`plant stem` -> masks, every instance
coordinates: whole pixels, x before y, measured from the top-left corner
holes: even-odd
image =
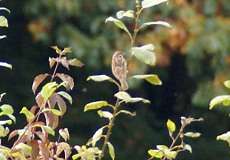
[[[180,129],[177,135],[176,136],[173,140],[169,148],[171,150],[173,148],[177,141],[183,133],[184,132],[184,128],[187,126],[184,124],[183,124]],[[166,157],[165,157],[161,160],[166,160]],[[183,142],[182,141],[182,143],[183,143]]]
[[[32,121],[28,124],[27,123],[26,128],[22,134],[17,140],[14,144],[12,148],[13,150],[17,144],[20,143],[20,142],[24,137],[27,131],[30,127],[30,126],[34,121],[38,121],[39,118],[42,112],[41,108],[39,108],[39,110]],[[50,82],[51,82],[53,81],[57,71],[58,67],[60,63],[61,62],[57,61],[56,65],[51,78]],[[61,57],[61,53],[59,56],[59,60]]]
[[[138,23],[140,18],[141,12],[144,10],[141,8],[140,1],[138,0],[136,0],[136,7],[135,16],[134,25],[134,29],[132,38],[131,43],[131,47],[134,47],[136,40],[137,35],[139,31],[139,24]]]
[[[101,160],[103,158],[107,147],[107,143],[109,142],[109,139],[112,133],[112,131],[116,117],[117,111],[118,113],[119,105],[119,99],[117,99],[113,112],[113,116],[109,122],[108,127],[107,133],[106,133],[104,142],[102,146],[102,152],[100,158],[99,156],[99,160]]]

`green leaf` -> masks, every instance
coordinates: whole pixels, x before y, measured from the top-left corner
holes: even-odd
[[[102,111],[101,110],[97,111],[97,112],[99,116],[104,118],[111,119],[113,117],[112,113],[111,113],[107,111]]]
[[[224,82],[225,87],[229,88],[230,90],[230,80],[228,80]]]
[[[127,92],[121,91],[117,93],[114,95],[114,96],[121,100],[122,100],[126,103],[136,103],[137,102],[150,103],[150,101],[146,99],[138,97],[136,97],[132,98]]]
[[[42,87],[41,94],[43,98],[47,101],[53,94],[57,89],[59,85],[55,82],[52,82],[48,83]]]
[[[215,139],[227,142],[230,148],[230,131],[227,132],[216,137],[218,138]]]
[[[160,4],[169,1],[167,0],[143,0],[142,3],[142,8],[149,8]]]
[[[28,145],[23,143],[20,143],[16,145],[15,148],[16,150],[20,150],[23,154],[23,155],[27,156],[32,154],[32,147]]]
[[[60,92],[56,93],[60,95],[69,101],[70,104],[72,104],[72,98],[67,92],[61,91]]]
[[[150,84],[157,85],[162,85],[162,81],[159,79],[158,75],[154,74],[148,74],[144,75],[137,75],[133,76],[133,78],[138,79],[143,79],[150,83]]]
[[[125,17],[132,18],[134,18],[134,11],[132,10],[125,11],[121,10],[122,11],[118,11],[116,14],[116,17],[119,19],[121,19]]]
[[[155,25],[161,25],[165,27],[171,28],[172,27],[169,23],[162,21],[156,21],[154,22],[147,22],[141,25],[140,29],[142,29],[148,26]]]
[[[113,17],[109,17],[105,20],[106,24],[108,22],[112,22],[119,28],[123,30],[128,33],[129,36],[131,36],[131,34],[125,25],[122,21],[117,19]]]
[[[53,136],[55,136],[55,132],[51,127],[47,126],[42,126],[43,129],[49,134]]]
[[[66,129],[60,129],[59,132],[60,136],[66,141],[68,141],[70,137],[69,133],[68,128],[64,128]]]
[[[155,158],[159,158],[159,159],[163,158],[164,155],[162,151],[150,149],[149,151],[148,149],[148,153],[151,157]]]
[[[84,108],[84,112],[91,110],[94,110],[99,109],[103,107],[105,107],[109,105],[107,101],[95,101],[97,102],[93,102],[86,104]]]
[[[26,107],[23,107],[21,111],[20,110],[20,114],[24,114],[25,115],[28,122],[31,122],[35,117],[33,113],[29,111]]]
[[[220,105],[226,106],[230,106],[230,95],[221,95],[223,96],[218,96],[212,99],[209,104],[209,108],[210,110],[214,108],[215,106]]]
[[[0,62],[0,66],[5,67],[11,69],[12,69],[12,65],[5,62]],[[2,38],[1,37],[1,39],[2,39]]]
[[[2,111],[1,115],[2,114],[7,115],[11,115],[15,112],[14,111],[12,106],[7,104],[4,104],[0,106],[0,108]]]
[[[116,116],[123,113],[124,114],[126,114],[130,116],[136,116],[136,113],[134,111],[133,113],[127,110],[120,110],[116,115]]]
[[[154,46],[152,44],[148,44],[140,47],[133,47],[132,50],[132,55],[133,55],[139,60],[144,63],[148,65],[154,66],[156,63],[156,57],[154,51],[153,53],[154,49]]]
[[[192,153],[192,149],[191,145],[187,144],[185,144],[183,148],[185,150],[190,151],[188,152]]]
[[[201,133],[197,132],[186,132],[184,135],[184,136],[192,138],[197,138],[201,136]]]
[[[103,131],[105,127],[102,127],[98,129],[94,134],[92,138],[92,145],[95,146],[96,142],[100,140],[103,134]]]
[[[0,11],[2,11],[3,10],[8,12],[9,14],[10,12],[10,10],[9,9],[4,7],[0,7]]]
[[[5,154],[0,153],[0,160],[7,160],[7,158],[3,155]]]
[[[2,137],[6,137],[9,132],[9,129],[6,127],[5,129],[4,127],[0,125],[0,139]]]
[[[69,64],[69,65],[77,67],[83,67],[84,65],[81,61],[75,58],[73,59],[68,60]]]
[[[114,81],[112,78],[106,75],[95,75],[93,76],[89,76],[87,79],[87,81],[91,80],[97,82],[109,81],[112,82]]]
[[[167,124],[167,126],[168,130],[171,134],[175,132],[176,128],[176,126],[174,122],[172,120],[168,119]]]
[[[7,125],[5,124],[11,125],[12,124],[12,120],[2,120],[1,122],[0,120],[0,125]]]
[[[110,142],[107,142],[109,153],[110,156],[112,160],[115,160],[115,150],[113,146]]]
[[[59,111],[61,110],[54,109],[46,108],[41,111],[43,112],[52,112],[54,115],[59,116],[63,116],[63,112]]]
[[[2,16],[0,16],[0,27],[8,27],[8,21],[6,17]]]

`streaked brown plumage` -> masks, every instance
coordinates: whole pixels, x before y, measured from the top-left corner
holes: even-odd
[[[128,89],[127,78],[127,72],[128,74],[127,66],[127,62],[123,55],[122,56],[122,52],[118,51],[117,51],[113,54],[112,61],[112,72],[116,79],[118,79],[121,85],[121,90],[126,90]]]

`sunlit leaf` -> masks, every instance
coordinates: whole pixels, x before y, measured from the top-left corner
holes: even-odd
[[[127,92],[121,91],[117,93],[114,95],[114,96],[121,100],[122,100],[127,103],[136,103],[137,102],[150,103],[150,101],[146,99],[138,97],[134,97],[134,98],[130,96]]]
[[[148,149],[148,153],[151,157],[158,158],[163,158],[164,155],[162,151],[150,149],[149,151]]]
[[[68,141],[70,137],[69,133],[68,128],[63,128],[65,129],[60,129],[59,132],[60,136],[66,141]]]
[[[55,132],[51,127],[47,126],[42,126],[43,129],[49,134],[53,136],[55,136]]]
[[[86,104],[84,108],[84,112],[91,110],[94,110],[99,109],[103,107],[105,107],[109,105],[107,101],[95,101],[97,102],[93,102]]]
[[[121,10],[122,11],[118,11],[116,14],[116,17],[119,19],[121,19],[125,17],[132,18],[134,18],[134,11],[132,10],[125,11]]]
[[[36,116],[25,107],[24,106],[20,112],[20,114],[24,114],[25,115],[28,122],[31,122],[35,117]]]
[[[1,111],[0,115],[11,115],[15,112],[14,111],[12,106],[7,104],[4,104],[0,106],[0,108],[2,112]]]
[[[100,110],[97,112],[99,116],[104,118],[111,119],[113,117],[112,113],[111,113],[107,111],[102,111]]]
[[[174,122],[169,119],[168,118],[167,125],[168,130],[171,134],[175,132],[176,128],[176,126]]]
[[[5,67],[11,69],[12,69],[12,65],[8,63],[4,62],[0,62],[0,66]]]
[[[1,122],[0,120],[0,125],[7,125],[5,124],[10,125],[12,124],[12,120],[2,120]]]
[[[43,85],[41,92],[41,95],[46,101],[51,97],[58,87],[58,84],[55,82],[49,82],[51,83],[47,83],[44,87]]]
[[[132,50],[132,55],[133,55],[139,60],[144,63],[148,65],[154,66],[156,63],[156,57],[154,51],[153,53],[154,49],[154,46],[152,44],[148,44],[140,47],[133,47]]]
[[[136,113],[134,111],[133,113],[129,111],[125,110],[120,110],[116,115],[122,114],[126,114],[130,116],[136,116]]]
[[[223,96],[218,96],[212,99],[209,104],[209,108],[210,110],[214,108],[215,106],[220,105],[226,106],[230,106],[230,95],[221,95]]]
[[[227,132],[216,137],[218,138],[215,139],[220,140],[227,142],[230,148],[230,131]]]
[[[59,92],[57,92],[57,94],[63,97],[68,100],[71,105],[72,103],[72,98],[67,92],[61,91]]]
[[[142,2],[142,6],[143,8],[147,8],[160,4],[164,2],[167,2],[169,0],[143,0]]]
[[[225,87],[229,88],[230,90],[230,80],[228,80],[224,82]]]
[[[112,160],[115,160],[115,150],[113,146],[110,142],[107,142],[109,153],[110,156]]]
[[[192,149],[191,145],[187,144],[186,143],[183,147],[183,149],[189,151],[191,153],[192,153]]]
[[[184,135],[184,136],[192,138],[197,138],[201,136],[201,133],[197,132],[186,132]]]
[[[105,20],[106,24],[108,22],[112,22],[119,28],[123,30],[129,34],[130,35],[131,35],[129,31],[125,25],[122,21],[117,19],[113,17],[109,17]]]
[[[54,109],[46,108],[42,110],[44,111],[42,112],[50,112],[57,116],[62,116],[63,114],[60,110]]]
[[[103,134],[104,127],[103,127],[99,129],[94,133],[94,134],[92,138],[92,145],[95,146],[96,142],[100,140]]]
[[[114,81],[112,78],[106,75],[95,75],[93,76],[89,76],[87,79],[87,81],[91,80],[97,82],[109,81],[112,82]]]
[[[28,145],[23,143],[20,143],[16,145],[15,148],[15,149],[19,150],[26,156],[31,155],[32,151],[32,147]]]
[[[69,65],[77,67],[83,67],[84,65],[81,61],[75,58],[73,59],[67,60],[69,61]]]
[[[2,16],[0,16],[0,27],[8,27],[8,21],[6,17]]]
[[[138,79],[143,79],[150,83],[150,84],[157,85],[162,85],[162,81],[159,79],[158,75],[154,74],[148,74],[144,75],[137,75],[133,76],[133,78]]]
[[[52,50],[53,48],[57,54],[61,54],[62,50],[57,47],[59,46],[51,46]]]
[[[170,28],[172,27],[170,24],[164,21],[157,21],[153,22],[147,22],[141,25],[140,29],[142,29],[149,26],[154,25],[159,25]]]
[[[9,9],[4,7],[0,7],[0,11],[8,11],[6,12],[10,13],[10,10]]]

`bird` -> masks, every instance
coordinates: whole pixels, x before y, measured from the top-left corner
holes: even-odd
[[[127,62],[121,51],[118,51],[114,52],[114,53],[112,57],[112,62],[111,69],[112,67],[112,72],[114,76],[120,83],[121,87],[120,89],[123,91],[127,90],[128,89],[127,76],[128,71],[127,68]]]

